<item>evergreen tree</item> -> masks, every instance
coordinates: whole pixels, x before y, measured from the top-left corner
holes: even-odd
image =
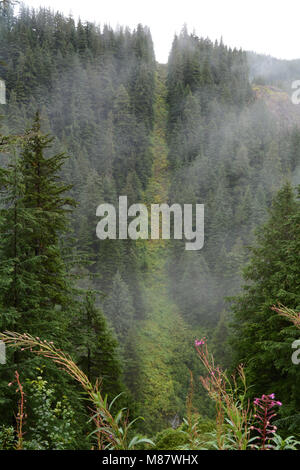
[[[117,272],[113,279],[112,288],[110,294],[107,298],[105,302],[105,312],[107,316],[114,326],[117,335],[120,341],[124,340],[128,335],[128,333],[132,326],[133,322],[133,316],[134,312],[131,295],[128,288],[126,284],[123,280],[119,272]]]
[[[121,360],[119,356],[118,343],[113,332],[109,327],[105,318],[101,310],[95,306],[95,295],[90,291],[88,291],[83,302],[80,313],[75,321],[74,327],[76,332],[74,339],[78,357],[78,362],[83,371],[87,374],[88,378],[93,382],[98,378],[101,382],[101,387],[105,396],[106,392],[112,399],[123,390],[122,379],[122,371]]]
[[[294,189],[287,183],[274,198],[268,222],[257,231],[256,243],[251,249],[251,259],[244,271],[244,278],[246,282],[243,294],[235,298],[233,302],[234,321],[234,333],[232,337],[232,342],[237,360],[245,364],[248,380],[252,387],[251,394],[264,394],[276,393],[278,398],[286,401],[282,411],[286,414],[295,414],[299,408],[299,395],[300,377],[291,360],[291,344],[297,337],[297,332],[295,328],[289,326],[270,309],[272,305],[279,303],[299,311],[300,305],[300,205],[294,194]]]
[[[0,221],[1,240],[0,245],[0,256],[1,260],[0,283],[1,288],[0,299],[1,311],[0,330],[10,329],[21,332],[25,332],[53,341],[65,349],[69,349],[69,335],[70,311],[74,305],[71,285],[68,279],[66,265],[62,256],[59,237],[67,228],[67,214],[74,201],[64,194],[70,188],[59,181],[59,172],[66,158],[63,154],[46,157],[45,153],[53,140],[41,133],[39,116],[37,115],[33,126],[27,133],[23,139],[20,152],[7,168],[1,170],[1,187],[2,193]],[[9,366],[1,370],[1,386],[7,387],[7,377],[17,367],[24,377],[30,375],[35,365],[40,362],[38,358],[33,360],[26,353],[10,356],[8,362]],[[50,376],[62,384],[66,381],[65,376],[58,378],[54,368],[48,370]],[[11,404],[5,408],[5,414],[12,412]],[[4,399],[3,405],[7,405]]]

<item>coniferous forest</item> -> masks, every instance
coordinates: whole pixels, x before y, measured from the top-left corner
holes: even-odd
[[[222,39],[214,42],[190,32],[186,26],[174,38],[167,65],[156,62],[150,28],[138,24],[134,30],[121,26],[117,29],[67,17],[48,8],[32,9],[22,4],[16,12],[13,2],[3,0],[0,4],[0,77],[6,84],[6,104],[0,104],[0,339],[7,355],[0,365],[0,449],[5,450],[104,450],[199,450],[300,449],[300,238],[300,110],[290,102],[291,81],[300,77],[300,61],[283,61],[226,46]],[[120,196],[126,195],[130,204],[205,204],[205,232],[202,250],[186,251],[184,239],[98,239],[96,208],[105,203],[118,207]]]

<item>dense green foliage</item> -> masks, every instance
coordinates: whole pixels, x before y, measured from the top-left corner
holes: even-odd
[[[23,138],[19,148],[14,144],[12,156],[14,157],[9,166],[1,170],[1,190],[3,196],[1,210],[1,301],[2,312],[1,319],[1,330],[12,329],[19,331],[27,331],[32,334],[44,336],[56,341],[61,347],[67,347],[69,340],[68,328],[70,324],[70,312],[74,304],[71,287],[68,280],[67,268],[62,256],[59,237],[67,228],[66,214],[74,201],[65,195],[68,187],[57,181],[57,175],[65,159],[64,155],[45,156],[45,152],[51,142],[49,138],[40,133],[39,117],[37,116],[33,126]],[[16,353],[10,361],[10,367],[7,371],[1,370],[2,379],[1,384],[7,387],[7,379],[12,367],[24,371],[25,375],[30,374],[35,364],[29,359],[24,360]],[[11,395],[7,403],[7,394],[3,393],[1,402],[3,415],[12,416]]]
[[[291,187],[287,184],[278,193],[274,199],[267,223],[259,229],[256,242],[252,248],[250,261],[244,271],[244,278],[246,282],[244,293],[235,299],[233,306],[233,310],[235,314],[235,334],[233,338],[234,347],[238,361],[247,363],[248,380],[254,385],[251,393],[274,393],[280,397],[288,397],[288,402],[282,413],[283,417],[290,416],[289,425],[293,433],[298,432],[300,415],[299,414],[299,372],[291,360],[291,345],[298,337],[298,333],[295,327],[289,325],[275,313],[271,311],[271,306],[278,303],[299,311],[300,307],[300,287],[299,283],[300,275],[300,205]]]
[[[174,243],[173,258],[170,264],[170,272],[174,288],[173,293],[185,317],[192,323],[215,325],[226,306],[224,302],[225,297],[236,293],[240,286],[240,271],[246,260],[246,247],[253,239],[253,229],[264,220],[273,196],[284,180],[294,173],[299,161],[299,130],[282,127],[275,121],[264,102],[256,100],[249,85],[246,57],[243,52],[233,51],[220,44],[190,36],[184,30],[174,42],[168,66],[168,93],[169,115],[168,123],[169,161],[175,167],[170,188],[170,200],[175,202],[190,203],[200,202],[205,204],[205,247],[196,254],[187,253],[184,249],[184,243]],[[208,72],[209,82],[204,82]]]
[[[121,365],[118,357],[116,340],[113,333],[108,329],[103,314],[95,308],[93,296],[88,293],[82,307],[78,299],[80,292],[74,285],[70,277],[61,242],[61,237],[67,230],[67,214],[70,206],[74,206],[74,200],[64,194],[71,188],[62,184],[58,175],[66,157],[62,154],[45,156],[46,149],[50,146],[52,139],[41,133],[39,116],[37,115],[33,126],[24,136],[5,140],[4,150],[14,158],[8,166],[1,169],[1,189],[3,194],[1,212],[1,303],[2,310],[1,323],[1,330],[25,331],[31,334],[47,338],[66,350],[76,351],[78,359],[93,377],[103,377],[103,390],[118,392],[122,391],[121,374]],[[25,354],[15,353],[9,356],[9,366],[1,368],[1,414],[4,421],[10,422],[13,418],[15,396],[7,391],[7,384],[15,368],[25,377],[34,377],[39,359],[34,360]],[[58,372],[56,368],[49,366],[47,370],[49,379],[57,384],[57,394],[65,393],[75,400],[74,406],[79,414],[83,412],[79,403],[79,395],[69,383],[66,376]],[[45,415],[45,410],[33,411],[44,406],[41,396],[39,406],[29,402],[27,406],[35,413]],[[75,328],[78,324],[77,337],[81,335],[80,347],[76,346],[76,340],[71,335],[71,328]],[[38,448],[45,448],[44,436],[39,436],[35,441]],[[50,444],[51,436],[48,447],[55,448],[56,444]],[[66,438],[66,445],[73,443]],[[83,326],[88,329],[85,336]],[[53,428],[58,427],[52,423]]]
[[[185,424],[173,430],[184,418],[191,370],[196,378],[204,371],[191,346],[196,336],[209,336],[217,361],[228,368],[243,360],[252,386],[250,393],[274,393],[285,404],[279,417],[288,419],[299,412],[299,371],[290,361],[291,343],[298,331],[271,312],[270,307],[277,301],[299,310],[299,206],[292,186],[299,182],[300,128],[283,123],[256,94],[250,78],[265,85],[286,83],[298,65],[281,63],[265,73],[265,59],[188,33],[186,27],[175,37],[167,65],[156,64],[150,30],[139,24],[134,31],[82,22],[44,8],[33,11],[22,5],[17,16],[9,2],[0,2],[0,77],[6,81],[7,106],[1,106],[0,223],[0,331],[11,330],[44,338],[70,353],[92,384],[100,377],[103,395],[111,399],[125,389],[124,402],[129,402],[132,415],[142,414],[146,420],[139,422],[140,430],[155,435],[157,449],[189,445]],[[33,399],[28,401],[28,448],[89,448],[88,430],[88,413],[77,386],[49,361],[23,352],[8,352],[7,364],[0,369],[1,447],[8,448],[15,444],[10,428],[16,408],[16,394],[7,386],[17,368]],[[199,252],[186,252],[183,240],[101,240],[96,238],[96,206],[105,202],[118,206],[118,197],[127,194],[129,203],[205,203],[205,245]],[[195,380],[194,404],[210,431],[214,409],[200,384]],[[241,294],[242,271],[250,257],[244,276],[247,284]],[[231,309],[226,297],[236,296]],[[199,417],[199,435],[205,434]],[[229,330],[234,315],[234,332]],[[255,239],[255,228],[262,226]],[[45,371],[37,376],[37,367]]]

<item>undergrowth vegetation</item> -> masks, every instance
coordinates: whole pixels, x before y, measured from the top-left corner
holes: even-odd
[[[139,418],[129,421],[129,410],[122,408],[112,412],[119,397],[118,395],[109,403],[107,395],[103,396],[101,392],[101,382],[97,379],[93,385],[87,377],[78,367],[69,355],[56,348],[53,343],[25,333],[6,332],[0,334],[0,339],[8,346],[23,351],[28,350],[34,354],[51,360],[81,385],[85,398],[89,401],[90,419],[94,427],[89,436],[93,449],[102,450],[131,450],[135,449],[180,450],[298,450],[300,443],[294,436],[280,437],[274,422],[278,410],[283,404],[275,398],[274,393],[255,398],[253,402],[248,398],[248,387],[243,366],[238,367],[236,373],[230,376],[215,363],[213,355],[209,352],[206,337],[195,341],[196,352],[205,369],[206,375],[200,377],[201,383],[215,405],[215,421],[203,419],[193,407],[194,380],[191,372],[190,390],[187,400],[187,417],[175,428],[169,428],[159,432],[152,440],[135,432],[135,425]],[[34,403],[33,416],[28,417],[26,411],[26,396],[18,372],[15,372],[15,381],[7,386],[17,385],[16,392],[19,396],[15,428],[2,426],[0,430],[0,446],[1,450],[18,449],[65,449],[74,447],[75,434],[73,430],[74,412],[66,397],[60,402],[55,402],[52,390],[42,376],[43,370],[38,370],[36,379],[28,382],[28,391]],[[299,328],[299,314],[282,306],[272,308],[279,314],[287,318]],[[27,421],[33,423],[27,426]]]

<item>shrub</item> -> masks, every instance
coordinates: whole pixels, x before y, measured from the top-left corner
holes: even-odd
[[[182,446],[188,443],[188,436],[179,428],[175,429],[171,428],[167,428],[156,435],[155,442],[155,450],[176,450]]]
[[[75,414],[70,405],[66,397],[62,397],[62,401],[55,401],[55,390],[49,387],[45,379],[40,375],[34,380],[27,381],[28,396],[30,396],[30,402],[32,413],[30,420],[34,424],[30,426],[24,442],[24,449],[39,450],[61,450],[74,448],[76,432],[74,431],[75,425]]]
[[[15,448],[16,442],[16,438],[14,429],[12,426],[8,427],[7,427],[3,425],[0,428],[0,450],[11,450]]]

